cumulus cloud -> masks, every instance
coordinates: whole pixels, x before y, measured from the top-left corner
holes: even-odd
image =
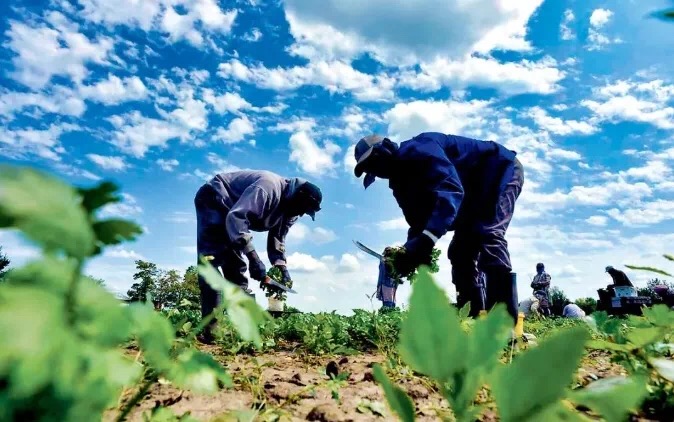
[[[127,169],[128,165],[121,156],[105,156],[97,154],[87,154],[87,158],[101,168],[105,170],[121,171]]]
[[[297,132],[290,136],[289,143],[291,151],[289,161],[296,163],[301,170],[313,176],[332,175],[337,165],[334,159],[337,154],[341,151],[340,147],[330,141],[325,141],[321,145],[317,142],[306,132]]]
[[[590,135],[599,131],[599,128],[588,122],[575,120],[564,120],[558,117],[550,116],[547,111],[540,107],[531,107],[527,113],[527,116],[532,119],[540,127],[552,133],[563,136],[576,134],[583,135]]]
[[[609,22],[613,16],[613,12],[611,10],[599,8],[593,11],[590,17],[590,26],[588,34],[588,42],[587,49],[591,51],[600,50],[611,44],[619,43],[622,41],[617,37],[612,39],[606,35],[601,31]]]
[[[0,115],[5,116],[10,118],[14,118],[16,113],[21,113],[25,110],[34,108],[40,112],[57,114],[66,116],[81,117],[86,110],[86,105],[82,98],[71,90],[63,88],[55,88],[50,92],[46,93],[38,92],[25,92],[5,91],[0,94]]]
[[[323,262],[307,254],[299,253],[295,252],[287,256],[287,266],[289,271],[302,272],[307,272],[328,271],[327,265]]]
[[[392,90],[395,84],[395,79],[384,74],[373,75],[361,72],[353,68],[350,64],[339,61],[328,61],[312,62],[305,66],[297,66],[286,68],[268,68],[261,64],[248,66],[236,59],[232,59],[219,65],[218,75],[226,79],[232,79],[252,84],[260,88],[278,91],[287,91],[294,90],[303,86],[319,86],[331,93],[352,93],[356,99],[364,101],[379,101],[391,99],[393,95]]]
[[[109,74],[107,79],[100,81],[93,85],[85,86],[81,86],[79,89],[80,94],[85,98],[91,100],[107,105],[114,105],[129,101],[144,100],[148,95],[148,89],[139,77],[135,76],[123,78],[123,79],[113,74]]]
[[[123,0],[112,3],[106,0],[77,0],[83,8],[81,15],[86,19],[92,22],[105,24],[111,27],[123,25],[133,28],[137,27],[145,31],[158,30],[168,35],[168,40],[174,42],[184,40],[197,47],[207,46],[216,47],[213,43],[207,43],[207,34],[229,34],[239,11],[235,9],[224,11],[215,0]],[[176,6],[184,9],[185,13],[178,13]]]
[[[627,121],[647,123],[662,129],[674,129],[674,107],[670,106],[674,93],[674,85],[668,84],[661,80],[657,79],[648,81],[619,80],[593,89],[592,99],[581,100],[580,104],[592,111],[599,120],[612,122]]]
[[[357,257],[351,254],[346,253],[341,256],[337,270],[339,272],[344,272],[349,273],[358,272],[360,269],[360,263]]]
[[[190,129],[170,121],[147,117],[137,111],[133,111],[122,115],[111,116],[108,120],[116,130],[113,135],[112,143],[118,147],[123,151],[132,155],[138,158],[142,158],[151,147],[163,147],[169,140],[176,139],[181,139],[185,140],[189,138]]]
[[[532,48],[525,39],[527,22],[543,0],[529,0],[516,2],[500,1],[481,1],[466,8],[458,1],[425,0],[406,7],[392,7],[389,2],[378,0],[360,3],[345,3],[338,0],[328,0],[316,3],[309,0],[291,0],[285,2],[286,18],[296,43],[292,51],[311,58],[336,56],[351,57],[367,52],[372,54],[379,60],[386,63],[395,63],[433,60],[438,56],[454,58],[464,56],[475,50],[485,52],[495,49],[526,51]],[[447,16],[452,16],[452,25],[447,24]]]
[[[162,170],[170,172],[174,170],[179,165],[179,161],[175,159],[168,159],[170,160],[163,159],[159,159],[155,162],[162,168]]]
[[[560,26],[560,38],[563,40],[571,40],[575,38],[575,35],[573,31],[570,26],[575,20],[575,15],[571,9],[567,9],[564,13],[564,17]]]
[[[143,212],[135,197],[133,195],[126,193],[122,193],[122,201],[117,203],[106,204],[100,211],[100,217],[109,217],[126,218],[135,216]]]
[[[306,241],[316,244],[327,244],[337,239],[337,235],[331,230],[321,227],[316,227],[312,228],[301,222],[296,222],[289,231],[287,238],[288,242],[300,243]]]
[[[399,218],[378,222],[377,225],[380,230],[405,230],[409,228],[409,226],[406,221],[404,217],[399,217]]]
[[[460,89],[475,86],[494,88],[509,95],[528,93],[550,94],[555,92],[560,88],[559,83],[566,76],[565,72],[557,68],[557,64],[555,60],[549,57],[536,62],[525,60],[518,62],[500,62],[493,58],[487,58],[471,56],[460,60],[451,60],[440,58],[433,61],[420,64],[420,71],[410,70],[401,72],[399,85],[424,92],[436,91],[443,87],[450,87],[454,89]]]
[[[245,116],[232,119],[226,128],[219,128],[213,138],[226,144],[235,144],[243,141],[246,137],[255,133],[255,125]]]
[[[15,53],[11,60],[15,69],[9,73],[11,77],[18,82],[33,89],[39,89],[44,87],[56,76],[68,77],[75,82],[79,83],[90,74],[86,64],[93,63],[103,65],[108,64],[108,56],[112,51],[114,44],[113,39],[106,37],[100,37],[94,40],[90,39],[71,26],[61,25],[50,26],[44,23],[32,25],[14,21],[10,21],[10,26],[7,32],[8,42],[4,45]]]
[[[0,127],[0,145],[2,145],[2,153],[4,157],[19,159],[35,156],[54,161],[60,161],[62,155],[65,151],[60,142],[60,138],[63,133],[79,130],[78,126],[70,124],[52,124],[48,128],[44,129],[27,128],[12,130]]]

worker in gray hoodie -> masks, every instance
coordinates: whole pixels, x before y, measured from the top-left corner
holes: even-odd
[[[269,171],[248,170],[217,174],[199,189],[194,200],[197,219],[197,252],[199,256],[212,256],[211,263],[215,268],[221,268],[224,278],[237,285],[253,297],[245,273],[247,266],[242,255],[247,257],[250,277],[263,283],[267,271],[253,245],[251,231],[261,232],[268,231],[267,252],[270,263],[281,270],[284,282],[291,279],[286,265],[285,238],[292,225],[302,216],[308,214],[314,221],[316,212],[321,209],[322,193],[317,186],[301,178],[285,178]],[[202,318],[208,315],[220,304],[219,294],[199,276]],[[211,342],[215,319],[204,331],[201,341]]]

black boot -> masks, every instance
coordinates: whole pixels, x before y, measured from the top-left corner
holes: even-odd
[[[484,290],[477,282],[474,277],[467,272],[466,273],[456,270],[452,270],[452,281],[456,288],[457,292],[457,306],[460,310],[465,304],[470,303],[470,309],[469,316],[473,318],[477,317],[480,311],[486,309],[486,306],[484,298]]]
[[[508,312],[513,319],[513,324],[516,324],[518,315],[518,298],[517,291],[516,274],[507,269],[497,268],[485,271],[487,282],[487,309],[491,309],[498,303],[505,303]]]

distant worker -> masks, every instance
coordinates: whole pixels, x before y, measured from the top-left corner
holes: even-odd
[[[531,287],[534,290],[533,294],[538,298],[540,311],[545,316],[551,316],[549,288],[550,290],[551,277],[545,270],[544,263],[538,263],[536,266],[537,273],[532,280]]]
[[[245,273],[247,266],[242,256],[247,256],[250,277],[262,283],[265,279],[267,271],[254,247],[250,231],[262,232],[268,231],[267,252],[270,263],[281,270],[283,283],[291,279],[286,266],[285,239],[289,230],[299,217],[306,214],[315,220],[315,214],[321,209],[322,193],[316,185],[299,178],[286,178],[268,171],[237,171],[218,174],[199,188],[194,199],[197,219],[197,252],[199,256],[211,256],[210,264],[222,270],[224,278],[252,296]],[[218,293],[199,276],[202,318],[208,316],[220,304]],[[205,329],[200,339],[207,344],[213,340],[212,330],[215,325],[215,319]]]
[[[447,253],[452,266],[452,279],[457,291],[457,305],[461,307],[470,301],[472,316],[477,316],[482,307],[483,293],[478,280],[478,270],[484,272],[487,281],[486,296],[488,310],[498,303],[504,303],[515,325],[517,318],[518,303],[515,275],[512,271],[511,258],[505,236],[524,182],[523,168],[515,153],[498,143],[436,132],[424,132],[398,144],[386,137],[377,135],[365,136],[355,144],[354,156],[356,164],[354,171],[356,178],[365,174],[363,183],[366,190],[377,178],[388,179],[388,185],[409,226],[404,253],[398,255],[394,267],[402,274],[407,274],[422,264],[430,265],[434,245],[449,231],[455,232]]]
[[[611,277],[613,281],[613,287],[621,287],[623,286],[628,287],[633,287],[632,283],[627,276],[623,271],[618,270],[611,266],[607,266],[605,270]]]
[[[563,314],[562,314],[564,318],[584,318],[586,315],[584,311],[580,307],[574,303],[567,301],[565,306],[563,309]]]

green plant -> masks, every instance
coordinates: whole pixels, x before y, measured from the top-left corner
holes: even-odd
[[[0,248],[0,281],[1,281],[7,272],[11,261],[3,251],[1,245]]]
[[[395,267],[394,263],[399,255],[406,253],[404,247],[400,246],[401,247],[387,247],[384,252],[384,258],[386,262],[387,269],[392,279],[396,280],[399,284],[403,284],[403,278],[408,280],[411,284],[415,281],[418,275],[418,268],[413,269],[410,273],[401,274]],[[438,260],[441,253],[440,249],[434,247],[431,256],[431,264],[427,268],[432,273],[437,273],[439,270]]]
[[[10,272],[0,287],[0,420],[73,421],[100,419],[106,409],[117,405],[124,390],[136,391],[118,410],[116,420],[124,420],[155,382],[161,378],[181,388],[209,394],[231,383],[229,375],[211,356],[195,349],[191,341],[198,327],[185,340],[177,339],[169,321],[151,307],[140,302],[125,306],[102,286],[83,275],[82,271],[89,259],[101,253],[105,247],[135,239],[142,231],[135,223],[118,219],[98,219],[97,214],[102,207],[120,200],[117,186],[109,182],[102,182],[90,188],[76,188],[43,172],[28,168],[3,165],[0,169],[0,228],[15,228],[41,248],[42,256]],[[202,264],[200,268],[207,282],[222,292],[225,299],[223,307],[244,337],[253,341],[259,341],[257,329],[263,311],[246,295]],[[139,346],[136,358],[126,355],[121,347],[131,341]]]
[[[621,420],[642,401],[646,393],[645,383],[641,378],[600,380],[583,389],[569,389],[589,337],[588,330],[582,326],[569,327],[549,336],[537,346],[520,353],[508,364],[501,363],[502,352],[510,337],[512,322],[500,303],[484,317],[462,326],[458,312],[449,302],[443,291],[434,283],[428,271],[422,270],[413,288],[409,310],[401,329],[399,347],[401,357],[413,370],[430,377],[438,384],[452,411],[454,419],[461,421],[474,421],[483,410],[482,406],[474,403],[476,393],[485,384],[489,384],[502,421],[533,421],[590,420],[574,409],[580,405],[611,420]],[[404,421],[413,421],[415,417],[414,404],[404,391],[392,383],[381,366],[375,366],[375,379],[381,384],[390,407]]]
[[[273,266],[267,271],[267,276],[273,280],[291,289],[293,284],[292,280],[284,282],[281,270],[277,266]],[[278,300],[285,301],[287,297],[285,292],[281,290],[267,285],[263,285],[264,287],[265,297],[273,297]]]

